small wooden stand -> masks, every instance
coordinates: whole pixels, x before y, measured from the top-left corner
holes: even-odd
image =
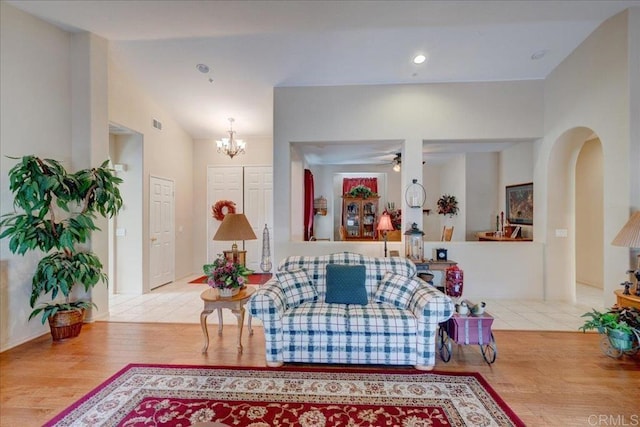
[[[246,251],[242,250],[237,250],[238,258],[235,262],[243,266],[246,266]],[[231,250],[226,250],[224,251],[223,251],[225,258],[230,261],[233,261],[233,251]]]

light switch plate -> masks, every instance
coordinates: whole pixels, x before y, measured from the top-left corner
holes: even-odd
[[[564,238],[568,237],[568,230],[566,229],[556,229],[555,232],[555,237],[559,237]]]

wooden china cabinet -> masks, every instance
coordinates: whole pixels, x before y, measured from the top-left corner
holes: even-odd
[[[345,196],[343,199],[343,225],[345,233],[344,240],[376,240],[376,229],[378,214],[378,205],[379,197],[359,198]]]

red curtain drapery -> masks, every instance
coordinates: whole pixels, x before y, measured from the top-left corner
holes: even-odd
[[[313,229],[314,213],[314,185],[313,174],[309,169],[305,169],[304,172],[304,241],[309,241],[314,233]]]
[[[367,177],[359,177],[355,178],[343,178],[343,194],[347,193],[353,188],[359,185],[363,185],[369,188],[372,192],[376,193],[378,192],[377,183],[377,178],[373,177],[365,178]]]

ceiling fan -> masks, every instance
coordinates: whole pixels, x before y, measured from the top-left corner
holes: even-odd
[[[397,152],[395,156],[392,160],[392,168],[395,172],[399,172],[401,169],[401,165],[402,161],[401,156],[401,152]]]
[[[397,152],[395,156],[392,160],[392,168],[395,172],[399,172],[401,170],[402,158],[401,153]],[[427,162],[423,160],[422,163],[423,165]]]

